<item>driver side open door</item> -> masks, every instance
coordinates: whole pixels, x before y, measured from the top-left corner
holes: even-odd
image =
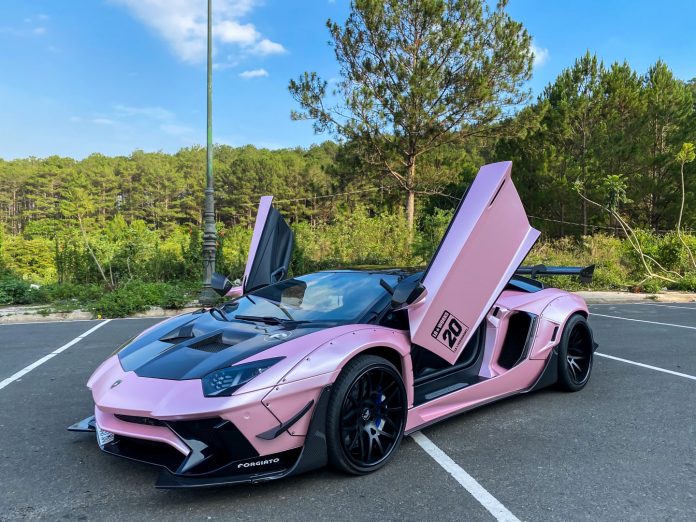
[[[502,162],[483,166],[460,203],[438,248],[423,276],[422,283],[427,292],[424,299],[408,308],[409,321],[412,343],[419,345],[454,365],[461,352],[539,236],[539,232],[531,227],[516,189],[511,179],[512,162]]]
[[[273,284],[286,278],[294,245],[294,234],[281,214],[272,205],[273,196],[263,196],[260,201],[250,247],[242,285],[245,294],[259,288]]]

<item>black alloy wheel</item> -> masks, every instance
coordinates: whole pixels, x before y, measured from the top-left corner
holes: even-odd
[[[400,374],[391,363],[380,357],[370,355],[358,357],[346,365],[336,382],[329,405],[327,424],[327,441],[330,462],[338,469],[353,474],[364,474],[378,469],[386,463],[401,443],[406,419],[406,393]]]
[[[561,388],[568,391],[578,391],[586,385],[591,373],[593,362],[593,340],[590,328],[585,318],[579,315],[574,315],[567,321],[559,346],[559,377],[558,382]]]

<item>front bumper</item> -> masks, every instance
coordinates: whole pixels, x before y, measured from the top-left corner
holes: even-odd
[[[303,446],[276,453],[261,456],[233,423],[220,417],[187,421],[165,421],[144,417],[113,415],[118,422],[138,425],[141,435],[132,436],[116,433],[112,441],[100,446],[104,452],[114,455],[163,467],[156,484],[157,488],[184,488],[256,483],[274,480],[324,466],[327,462],[325,429],[327,405],[330,389],[328,385],[322,391],[311,418]],[[94,431],[96,425],[100,425],[100,413],[97,409],[97,419],[90,417],[68,428],[72,431]],[[170,436],[179,441],[180,445],[173,444]]]

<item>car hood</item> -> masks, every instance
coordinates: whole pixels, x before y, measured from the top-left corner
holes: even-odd
[[[237,321],[223,321],[206,312],[195,312],[170,319],[147,330],[131,341],[118,352],[119,361],[124,371],[132,371],[141,377],[176,380],[199,379],[215,370],[238,363],[285,342],[335,325],[312,323],[296,325],[274,325]]]

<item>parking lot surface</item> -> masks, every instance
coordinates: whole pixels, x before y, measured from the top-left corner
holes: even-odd
[[[66,426],[91,414],[92,402],[85,383],[92,371],[121,343],[159,320],[148,319],[0,325],[0,520],[42,519],[87,520],[285,520],[518,520],[696,520],[696,303],[684,304],[591,305],[591,322],[599,347],[591,380],[584,390],[573,395],[549,389],[508,399],[458,416],[424,430],[424,434],[444,455],[427,452],[409,436],[389,466],[366,477],[348,477],[327,469],[269,484],[204,490],[162,491],[153,488],[158,469],[101,454],[93,435],[66,432]],[[493,511],[486,496],[464,486],[468,477],[505,511]]]

